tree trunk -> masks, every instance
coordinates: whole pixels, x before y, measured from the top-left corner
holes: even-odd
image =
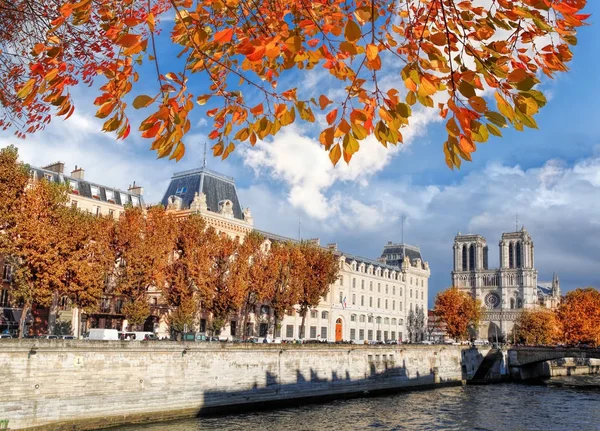
[[[55,331],[58,308],[58,304],[59,298],[58,292],[54,292],[52,296],[52,300],[51,304],[49,308],[47,332],[49,335],[53,335]]]
[[[19,326],[19,338],[24,338],[25,322],[27,314],[28,313],[30,308],[30,304],[25,303],[23,307],[22,312],[20,319]]]
[[[77,334],[75,334],[77,339],[80,339],[82,335],[82,309],[78,308],[77,309],[77,318],[78,322],[77,327]]]
[[[301,313],[302,319],[300,329],[299,339],[301,340],[305,338],[305,322],[306,318],[307,310],[305,310]]]

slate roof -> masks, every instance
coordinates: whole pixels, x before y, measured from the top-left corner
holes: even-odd
[[[120,189],[105,186],[85,180],[74,178],[68,175],[45,169],[31,166],[30,169],[31,174],[38,180],[44,179],[61,184],[70,184],[75,193],[81,196],[89,198],[93,198],[92,189],[95,186],[98,190],[98,201],[108,202],[107,196],[107,192],[113,191],[113,200],[115,204],[124,206],[129,204],[133,205],[133,202],[137,200],[139,206],[144,206],[143,197]]]
[[[195,193],[199,193],[203,192],[206,196],[207,205],[209,210],[217,213],[219,209],[219,202],[225,200],[230,200],[233,205],[233,212],[236,219],[243,220],[243,216],[241,206],[238,199],[234,179],[211,170],[205,167],[194,169],[173,174],[173,175],[161,202],[165,208],[168,204],[168,198],[173,195],[177,196],[182,199],[184,209],[189,208],[194,198]]]
[[[422,263],[424,263],[419,247],[406,244],[392,244],[388,243],[384,248],[381,259],[386,261],[387,265],[396,267],[400,267],[404,258],[404,252],[412,263],[415,259],[421,259]],[[391,258],[392,255],[399,255],[399,258]]]

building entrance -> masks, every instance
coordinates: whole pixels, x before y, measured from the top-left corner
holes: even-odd
[[[335,341],[337,342],[342,341],[342,319],[340,318],[339,317],[336,321]]]

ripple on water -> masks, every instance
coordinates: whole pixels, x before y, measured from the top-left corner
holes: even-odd
[[[583,391],[569,386],[535,386],[511,384],[455,387],[425,391],[407,392],[389,396],[336,401],[326,404],[251,413],[174,421],[173,422],[111,428],[116,431],[155,431],[159,430],[180,431],[264,431],[294,430],[301,431],[343,430],[428,431],[438,430],[451,431],[600,431],[600,390]],[[571,378],[567,383],[578,382]]]

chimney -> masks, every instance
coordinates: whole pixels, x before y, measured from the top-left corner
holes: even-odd
[[[312,245],[320,246],[320,239],[318,238],[312,238],[307,240],[306,241],[306,242]]]
[[[48,165],[41,168],[43,169],[55,172],[61,174],[63,174],[64,170],[64,162],[58,161],[56,162]]]
[[[143,187],[139,185],[136,185],[135,180],[132,185],[129,186],[128,191],[132,194],[139,195],[137,196],[142,196],[143,194]]]
[[[75,165],[75,169],[71,172],[71,177],[75,179],[83,180],[84,178],[84,169]]]
[[[327,247],[329,250],[336,251],[337,251],[337,243],[329,243],[328,245],[327,243]]]

